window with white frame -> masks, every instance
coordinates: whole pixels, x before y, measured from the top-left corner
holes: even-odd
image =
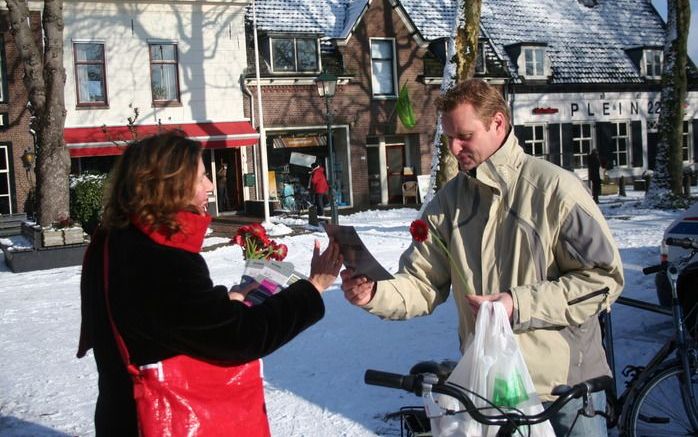
[[[104,43],[88,42],[90,43],[74,43],[74,56],[76,80],[77,92],[77,102],[78,106],[107,106],[106,79],[104,48]]]
[[[656,49],[645,49],[643,55],[644,53],[644,72],[646,77],[650,78],[657,79],[661,78],[662,70],[662,66],[663,54],[662,50]]]
[[[524,54],[525,72],[525,76],[529,78],[545,78],[545,47],[525,47],[523,50]]]
[[[682,144],[682,159],[684,162],[688,162],[692,161],[692,140],[691,123],[688,121],[683,121]]]
[[[394,45],[392,39],[371,39],[372,86],[373,96],[396,96],[395,73],[395,66]]]
[[[12,214],[10,183],[9,149],[10,145],[6,143],[2,143],[0,146],[0,214]]]
[[[612,136],[612,151],[615,166],[624,167],[629,165],[630,159],[629,155],[630,151],[630,142],[629,131],[627,122],[614,122],[615,130]]]
[[[528,155],[543,157],[546,152],[545,125],[528,125],[524,127],[524,150]]]
[[[572,125],[573,159],[573,168],[578,169],[587,168],[587,163],[588,155],[591,151],[593,147],[592,126],[590,123],[577,123]]]
[[[277,72],[314,72],[319,71],[318,50],[317,38],[310,38],[272,37],[270,40],[272,57],[272,71]]]
[[[180,94],[178,76],[178,52],[177,45],[173,43],[150,43],[151,88],[153,105],[165,105],[170,103],[179,102]]]

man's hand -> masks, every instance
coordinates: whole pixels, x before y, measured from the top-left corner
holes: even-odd
[[[476,319],[482,302],[487,301],[497,301],[502,303],[507,313],[507,315],[510,321],[512,320],[513,308],[513,298],[509,292],[500,293],[489,295],[482,295],[484,296],[474,295],[466,296],[466,297]]]
[[[346,269],[340,273],[342,281],[342,289],[347,300],[351,303],[358,306],[363,306],[371,301],[375,293],[375,283],[363,275],[355,276],[355,271],[352,269]]]

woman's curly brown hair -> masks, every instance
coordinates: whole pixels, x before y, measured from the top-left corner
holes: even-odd
[[[146,138],[129,145],[112,170],[103,215],[102,226],[107,229],[119,229],[127,227],[133,220],[149,227],[165,230],[171,234],[180,230],[175,218],[176,213],[183,210],[197,211],[191,204],[195,189],[195,185],[202,148],[200,143],[186,138],[179,133],[171,132]]]

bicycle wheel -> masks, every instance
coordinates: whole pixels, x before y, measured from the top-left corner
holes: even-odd
[[[659,372],[649,380],[645,384],[633,402],[632,409],[626,425],[627,435],[631,437],[650,436],[681,436],[698,435],[698,430],[691,425],[690,413],[694,419],[698,413],[695,404],[688,409],[682,401],[681,388],[681,379],[683,375],[683,370],[680,365],[674,365]],[[698,380],[695,373],[693,368],[688,389],[693,390],[694,394],[698,392]]]

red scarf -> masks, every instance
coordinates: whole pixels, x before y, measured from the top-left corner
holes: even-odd
[[[134,220],[133,223],[139,230],[147,235],[152,240],[161,245],[181,249],[193,253],[200,253],[206,232],[211,221],[211,216],[207,214],[198,214],[187,211],[181,211],[176,214],[175,219],[180,226],[180,230],[173,234],[161,227],[156,228],[146,225]]]

